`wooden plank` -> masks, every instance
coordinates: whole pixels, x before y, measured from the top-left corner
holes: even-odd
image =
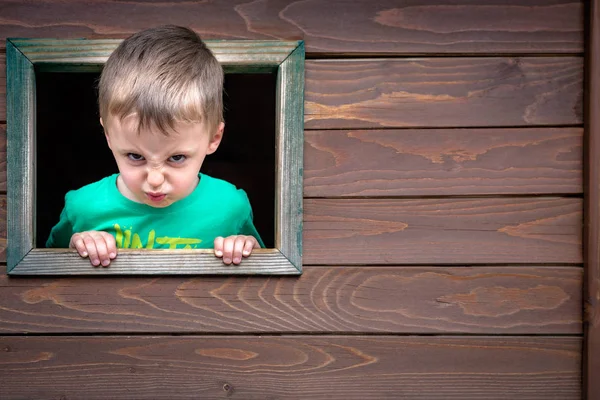
[[[304,160],[303,153],[304,134],[303,123],[304,76],[305,49],[301,43],[280,66],[277,77],[277,93],[281,93],[276,99],[276,107],[275,124],[276,128],[275,159],[275,245],[287,259],[293,265],[301,272],[302,268],[303,177]]]
[[[34,248],[14,267],[8,272],[12,275],[92,275],[96,276],[117,275],[166,275],[170,274],[195,275],[295,275],[302,273],[277,249],[254,249],[251,258],[245,259],[243,263],[239,265],[232,264],[226,267],[221,258],[215,257],[213,249],[193,249],[189,250],[161,249],[119,249],[119,256],[111,262],[111,268],[91,267],[89,259],[83,258],[73,249],[67,249],[55,248],[51,249],[41,248]],[[7,268],[12,268],[10,262]]]
[[[0,379],[3,383],[0,392],[1,398],[40,398],[130,399],[135,398],[172,399],[175,394],[177,398],[219,398],[231,396],[246,399],[374,399],[391,398],[414,399],[549,399],[565,400],[581,398],[581,338],[575,337],[368,337],[321,336],[291,337],[105,337],[22,337],[6,336],[0,338]]]
[[[583,128],[543,128],[493,129],[362,130],[342,131],[305,131],[305,144],[304,195],[311,197],[383,196],[461,195],[582,193],[582,154]]]
[[[187,277],[133,278],[8,278],[2,270],[0,277],[0,332],[13,334],[89,332],[102,333],[187,333],[238,333],[345,332],[399,333],[538,334],[582,334],[581,300],[582,269],[578,267],[502,267],[326,267],[306,267],[302,276],[293,279],[269,277],[244,278],[240,276],[191,278]]]
[[[582,193],[582,128],[525,128],[519,129],[461,129],[329,131],[305,131],[304,196],[315,197],[433,195],[525,194]],[[5,124],[0,124],[0,191],[6,191],[6,147]]]
[[[582,228],[582,200],[575,198],[539,198],[425,199],[304,199],[303,265],[424,264],[460,264],[549,263],[558,264],[582,262],[581,244]],[[0,199],[0,261],[5,259],[6,233],[6,198],[2,195]]]
[[[472,127],[569,125],[582,123],[583,84],[583,66],[581,57],[453,58],[306,61],[305,112],[305,129],[347,129],[385,127]],[[0,108],[0,120],[6,118],[5,108]]]
[[[304,195],[311,197],[433,195],[522,194],[582,193],[582,128],[532,128],[525,129],[395,130],[331,131],[305,131],[305,144]],[[6,124],[0,124],[0,191],[6,192]],[[360,159],[354,156],[361,153]]]
[[[445,58],[423,59],[337,60],[306,61],[305,129],[348,129],[382,127],[481,127],[550,125],[582,124],[583,82],[583,66],[581,57],[550,57],[538,58],[525,57],[521,58]]]
[[[304,265],[417,264],[542,263],[581,263],[582,200],[575,198],[542,198],[428,199],[305,199],[304,229]]]
[[[589,86],[586,91],[586,157],[585,174],[586,178],[584,236],[585,279],[584,283],[585,337],[583,368],[583,390],[584,398],[591,400],[600,398],[600,382],[597,375],[600,370],[600,114],[599,110],[600,104],[600,6],[599,0],[592,0],[589,6],[589,24],[590,28],[587,57],[587,82]]]
[[[67,71],[80,64],[86,64],[85,70],[100,71],[100,66],[105,63],[109,56],[117,47],[122,39],[98,39],[93,41],[82,39],[10,39],[11,43],[16,47],[33,63],[42,70],[48,70],[53,71],[62,69],[63,65],[67,66]],[[277,41],[269,40],[265,41],[231,40],[206,40],[207,45],[220,63],[224,64],[227,73],[227,67],[242,68],[249,65],[255,67],[259,66],[266,67],[271,66],[270,71],[281,64],[299,45],[299,41]],[[49,66],[45,64],[56,64]]]
[[[7,177],[8,181],[7,224],[7,232],[11,239],[11,248],[7,255],[8,266],[14,266],[33,248],[35,228],[34,213],[36,203],[35,170],[35,116],[29,113],[35,109],[35,73],[33,64],[8,41],[6,45],[7,57],[7,162],[9,164]]]
[[[283,0],[267,4],[235,0],[212,2],[182,2],[176,1],[128,3],[98,0],[82,3],[45,0],[41,9],[32,3],[15,0],[4,0],[2,10],[3,20],[0,26],[0,35],[2,46],[6,37],[98,38],[125,37],[138,30],[166,23],[189,26],[207,38],[268,39],[305,39],[309,53],[320,54],[340,53],[353,54],[493,53],[571,53],[583,51],[583,3],[575,0],[464,0],[460,1],[384,0],[373,2],[368,0],[342,1],[305,1]],[[132,11],[137,18],[130,18]]]

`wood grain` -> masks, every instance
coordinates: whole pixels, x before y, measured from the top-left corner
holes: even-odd
[[[394,333],[545,334],[582,334],[581,300],[582,269],[578,267],[336,267],[306,267],[302,276],[296,278],[272,277],[228,277],[88,278],[8,278],[3,271],[0,275],[0,332],[13,334],[38,333],[100,332],[143,333],[159,332],[166,333],[237,333],[241,332],[270,333],[353,332]]]
[[[305,129],[346,129],[388,127],[481,127],[567,125],[582,124],[583,82],[583,66],[581,57],[505,58],[447,58],[356,60],[334,61],[306,61],[305,111]],[[7,118],[4,106],[0,111],[0,120]]]
[[[581,57],[511,58],[490,58],[386,59],[382,60],[306,61],[305,129],[346,129],[384,127],[478,127],[582,124],[583,66]]]
[[[213,249],[148,249],[120,249],[118,258],[112,261],[110,268],[92,268],[89,259],[81,258],[76,250],[63,248],[32,248],[14,267],[8,259],[8,270],[11,275],[91,275],[95,276],[118,275],[163,275],[168,274],[183,275],[297,275],[302,272],[294,265],[276,248],[254,249],[252,256],[239,265],[232,264],[227,267],[220,258],[215,257]]]
[[[582,200],[574,198],[539,198],[518,199],[504,198],[474,199],[305,199],[304,244],[304,265],[393,264],[553,263],[581,263]]]
[[[539,198],[432,199],[305,199],[304,206],[303,264],[308,265],[416,264],[531,263],[552,263],[557,264],[582,262],[582,200],[575,198]],[[6,196],[0,196],[0,260],[5,260],[6,233]]]
[[[464,129],[309,131],[305,131],[305,146],[304,195],[310,197],[455,195],[582,193],[582,151],[583,130],[579,128],[523,128],[519,129]]]
[[[305,49],[302,42],[280,66],[277,75],[277,92],[281,94],[276,98],[277,110],[275,115],[276,137],[275,148],[275,245],[290,264],[296,267],[298,271],[302,271],[303,178],[303,148],[304,140],[303,115]]]
[[[7,167],[6,160],[7,162],[6,151],[6,124],[0,123],[0,193],[5,195],[7,186]]]
[[[403,130],[305,131],[304,195],[311,197],[444,195],[582,193],[582,128],[522,128],[518,129],[453,129]],[[6,191],[6,124],[0,124],[0,191]]]
[[[330,336],[274,337],[16,337],[0,337],[0,379],[3,383],[0,392],[1,398],[60,398],[113,399],[148,398],[159,399],[186,398],[295,399],[374,399],[391,398],[414,399],[581,399],[581,338],[489,337],[350,337]]]
[[[585,266],[584,299],[585,318],[584,323],[585,338],[583,368],[584,372],[583,381],[584,399],[591,400],[600,398],[600,382],[597,375],[600,370],[600,200],[600,114],[598,110],[600,106],[600,6],[599,0],[592,0],[589,6],[589,14],[590,38],[588,43],[587,72],[586,80],[589,86],[586,91],[586,137],[585,192],[584,251]]]
[[[2,20],[0,26],[0,38],[12,37],[93,38],[125,37],[141,29],[165,23],[189,26],[207,38],[232,39],[305,39],[308,52],[316,54],[331,53],[361,54],[484,53],[571,53],[583,51],[583,6],[581,1],[569,0],[463,0],[459,1],[385,0],[374,2],[368,0],[344,1],[309,0],[305,1],[281,0],[248,2],[236,0],[213,2],[184,2],[175,0],[156,2],[116,2],[104,0],[87,1],[83,3],[54,0],[44,0],[42,9],[35,3],[5,0],[2,5]]]
[[[6,44],[7,60],[7,149],[8,178],[7,189],[7,233],[11,240],[11,247],[7,254],[7,263],[11,269],[32,249],[34,241],[36,225],[35,217],[36,171],[36,116],[31,114],[36,104],[36,79],[34,65],[8,40]]]

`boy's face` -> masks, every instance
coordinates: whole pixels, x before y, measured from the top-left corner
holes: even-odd
[[[156,207],[166,207],[191,194],[198,184],[198,174],[206,155],[211,154],[217,149],[221,140],[224,126],[222,122],[212,137],[202,124],[181,122],[176,123],[175,131],[166,136],[155,128],[137,130],[137,116],[133,113],[122,120],[111,118],[106,121],[101,121],[104,127],[108,144],[116,160],[120,174],[117,182],[119,191],[130,200]]]

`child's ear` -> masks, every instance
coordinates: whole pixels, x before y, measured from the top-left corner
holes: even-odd
[[[223,136],[224,126],[224,122],[220,122],[220,123],[217,130],[210,140],[208,147],[207,154],[211,154],[215,152],[220,144],[221,141]]]

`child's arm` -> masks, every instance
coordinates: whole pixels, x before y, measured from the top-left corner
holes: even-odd
[[[234,235],[226,238],[220,237],[215,238],[214,245],[214,250],[215,256],[223,259],[223,263],[229,265],[233,262],[233,264],[241,264],[242,257],[248,257],[254,248],[259,248],[261,247],[258,241],[254,236],[238,235]]]
[[[117,249],[115,239],[111,234],[101,231],[83,231],[85,232],[76,233],[72,235],[69,245],[70,248],[75,248],[81,257],[89,257],[90,262],[93,266],[97,266],[101,265],[105,267],[109,266],[111,260],[115,258],[117,254]]]

